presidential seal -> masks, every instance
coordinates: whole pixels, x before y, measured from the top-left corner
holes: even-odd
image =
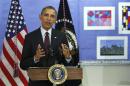
[[[67,78],[68,74],[67,75],[67,70],[64,65],[58,64],[54,64],[56,65],[51,66],[48,71],[48,77],[50,81],[54,84],[61,84],[65,82]]]

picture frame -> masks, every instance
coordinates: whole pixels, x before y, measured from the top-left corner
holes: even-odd
[[[109,6],[111,7],[84,7],[84,19],[83,17],[84,21],[83,19],[84,23],[84,30],[114,30],[115,28],[115,7]]]
[[[119,31],[118,29],[119,34],[130,34],[130,2],[119,2],[118,5],[118,15],[119,15],[118,17],[119,21],[118,19],[119,23],[118,21],[118,27]]]
[[[97,54],[97,59],[128,59],[128,37],[126,36],[98,36],[97,39],[97,52],[96,50]]]

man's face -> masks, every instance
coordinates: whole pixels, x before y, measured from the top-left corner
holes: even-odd
[[[43,28],[47,30],[50,29],[55,22],[56,20],[56,14],[54,10],[52,9],[45,9],[45,10],[40,16],[40,18]]]

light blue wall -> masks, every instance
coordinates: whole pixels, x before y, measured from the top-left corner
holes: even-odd
[[[80,51],[80,58],[83,60],[96,60],[96,49],[97,45],[96,47],[97,36],[126,36],[124,35],[119,35],[118,32],[118,2],[122,2],[121,1],[123,2],[128,1],[126,2],[130,1],[130,0],[81,0],[77,3],[79,3],[79,9],[80,17],[79,22],[80,20],[79,25],[80,30],[79,32],[80,36],[79,34]],[[104,31],[100,30],[83,30],[83,7],[86,7],[85,6],[90,7],[94,7],[98,6],[96,7],[100,6],[98,7],[105,6],[114,6],[115,8],[115,27],[114,29],[116,30],[102,30]],[[130,46],[129,46],[128,47],[128,53],[130,50]],[[130,52],[128,56],[129,58],[130,61]],[[128,39],[130,40],[130,39],[129,35],[125,35],[129,37]],[[130,43],[128,44],[128,45],[130,45]]]
[[[130,0],[68,0],[69,5],[73,22],[76,32],[78,39],[78,41],[80,49],[80,56],[81,60],[96,60],[96,37],[99,36],[119,36],[118,31],[118,2],[121,1],[130,1]],[[100,30],[93,31],[83,30],[83,7],[86,6],[115,6],[116,14],[115,21],[115,30],[108,30],[98,31]],[[60,0],[20,0],[20,4],[21,4],[24,16],[25,21],[29,32],[39,27],[40,26],[39,15],[41,11],[41,10],[44,6],[51,5],[55,7],[58,10]],[[11,0],[0,0],[0,35],[0,52],[2,49],[2,44],[5,32],[7,19],[10,7],[10,4]],[[130,50],[130,46],[129,46],[128,47],[128,53]],[[129,40],[130,40],[130,35],[127,35]],[[129,52],[129,54],[128,56],[130,61],[130,53]],[[121,35],[121,36],[125,36],[125,35]],[[128,44],[128,45],[130,45],[130,43]]]
[[[0,50],[1,52],[3,40],[5,32],[7,19],[9,12],[9,8],[10,0],[6,0],[6,1],[1,0],[0,3]]]

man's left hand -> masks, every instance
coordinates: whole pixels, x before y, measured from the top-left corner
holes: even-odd
[[[65,58],[67,58],[71,57],[70,51],[67,45],[62,43],[61,45],[63,54]]]

